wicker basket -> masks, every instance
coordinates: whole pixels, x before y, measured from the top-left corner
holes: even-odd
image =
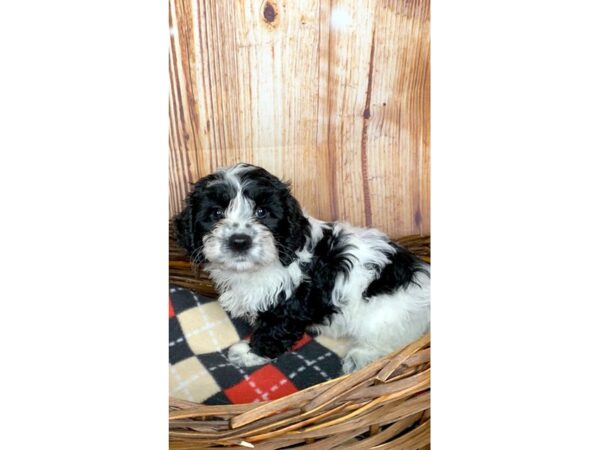
[[[429,449],[430,435],[430,336],[426,335],[417,341],[351,374],[316,385],[282,398],[266,402],[236,405],[207,405],[171,398],[169,420],[170,449],[254,448],[263,450],[294,448],[327,450],[335,448],[354,449]],[[205,273],[193,271],[184,253],[171,238],[170,253],[170,281],[208,296],[217,296]],[[429,262],[429,237],[407,237],[397,241]]]

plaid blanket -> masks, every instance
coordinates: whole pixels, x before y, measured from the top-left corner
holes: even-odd
[[[251,327],[244,320],[230,318],[221,307],[217,300],[201,296],[193,291],[172,285],[169,297],[169,347],[170,369],[170,396],[206,404],[248,403],[275,399],[341,375],[341,358],[349,348],[347,341],[335,340],[322,336],[315,337],[305,334],[291,350],[270,363],[261,366],[241,368],[229,362],[226,355],[228,347],[244,338],[249,338]]]

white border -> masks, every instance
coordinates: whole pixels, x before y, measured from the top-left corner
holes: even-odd
[[[598,286],[599,216],[598,111],[600,88],[598,7],[596,2],[516,1],[497,2],[467,1],[434,1],[432,6],[432,134],[433,376],[432,385],[433,449],[535,449],[600,448],[595,421],[599,396],[598,381]]]
[[[0,448],[61,448],[66,449],[167,448],[168,350],[167,306],[168,128],[168,10],[166,2],[110,1],[96,2],[13,2],[3,6],[0,21],[1,70],[0,75],[0,188],[3,214],[1,238],[3,308],[0,327],[3,364],[0,398],[4,409]]]

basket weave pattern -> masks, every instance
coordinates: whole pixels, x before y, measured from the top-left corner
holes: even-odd
[[[430,338],[429,333],[408,346],[382,358],[355,372],[308,388],[285,397],[271,401],[238,405],[205,405],[173,398],[169,402],[170,449],[252,448],[270,450],[291,447],[295,448],[327,450],[335,448],[362,449],[413,449],[428,448],[430,440]],[[192,269],[184,252],[170,239],[170,282],[191,289],[208,296],[217,296],[206,273]],[[429,238],[412,236],[396,241],[429,262]]]

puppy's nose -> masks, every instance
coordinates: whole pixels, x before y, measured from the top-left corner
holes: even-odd
[[[253,239],[249,235],[237,233],[232,235],[229,239],[229,246],[232,250],[240,252],[244,251],[250,248]]]

